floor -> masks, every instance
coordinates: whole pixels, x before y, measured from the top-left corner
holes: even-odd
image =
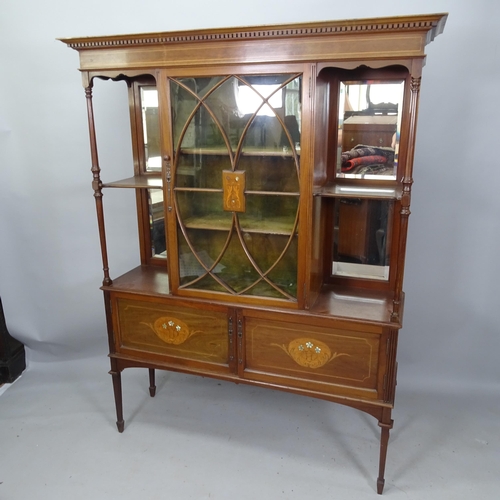
[[[120,434],[116,431],[111,381],[107,358],[101,357],[73,361],[30,364],[26,372],[0,396],[0,500],[51,500],[58,499],[85,500],[142,499],[194,500],[203,499],[228,500],[325,499],[376,499],[379,427],[372,417],[345,407],[296,395],[167,372],[157,373],[157,396],[149,397],[147,370],[130,369],[123,372],[125,432]],[[400,381],[388,457],[384,497],[391,499],[500,499],[500,399],[498,393],[469,395],[465,392],[417,387]]]

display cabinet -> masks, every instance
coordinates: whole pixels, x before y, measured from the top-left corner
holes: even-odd
[[[426,44],[443,31],[446,14],[289,25],[63,39],[66,44],[78,51],[87,101],[93,180],[104,272],[103,286],[118,430],[124,429],[120,372],[129,367],[148,368],[151,396],[155,395],[155,369],[165,369],[284,390],[346,405],[373,415],[381,427],[378,493],[383,491],[386,455],[396,384],[396,349],[403,316],[403,280],[420,82]],[[105,183],[101,178],[93,105],[93,86],[97,79],[113,80],[127,86],[133,160],[124,179]],[[121,276],[110,276],[102,196],[108,188],[133,189],[136,194],[140,265]]]

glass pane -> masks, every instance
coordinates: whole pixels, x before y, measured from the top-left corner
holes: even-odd
[[[207,235],[209,231],[186,229],[187,240],[182,231],[178,230],[179,252],[179,264],[180,282],[181,286],[187,286],[191,285],[190,288],[206,289],[220,291],[228,291],[214,279],[212,275],[218,275],[223,269],[221,265],[215,262],[227,238],[227,234],[219,232],[210,235],[212,241],[212,245],[208,250],[203,246],[202,241]]]
[[[333,266],[332,271],[333,275],[382,280],[388,280],[389,273],[393,202],[385,200],[373,200],[357,198],[337,199],[335,206],[334,245]]]
[[[290,295],[295,297],[297,292],[297,274],[296,265],[298,257],[298,238],[295,234],[291,239],[288,248],[283,256],[269,274],[268,277],[283,290]],[[280,246],[276,246],[277,238],[274,238],[273,243],[275,247],[274,251],[279,251]]]
[[[401,121],[401,111],[404,87],[404,81],[345,81],[340,83],[338,132],[337,177],[375,179],[396,179]]]
[[[145,158],[147,171],[161,171],[160,135],[159,128],[158,103],[158,93],[155,86],[142,86],[140,89],[144,143]]]
[[[181,286],[189,289],[219,291],[237,295],[260,295],[292,300],[296,295],[297,266],[296,223],[299,205],[300,114],[301,77],[292,75],[243,76],[229,75],[224,77],[171,80],[172,114],[174,125],[174,188],[178,218],[180,269]]]
[[[222,193],[223,171],[227,170],[231,170],[231,162],[229,156],[224,154],[217,154],[213,152],[203,154],[192,152],[186,152],[178,155],[175,171],[175,184],[176,188],[197,188],[220,189]]]
[[[258,272],[252,264],[245,252],[237,233],[233,232],[230,242],[221,262],[222,267],[221,276],[228,285],[233,289],[235,293],[240,293],[258,280],[260,276]]]
[[[241,156],[238,165],[238,169],[246,171],[246,185],[248,191],[285,192],[283,193],[299,193],[298,165],[292,156],[272,155],[263,155],[259,157],[253,156]]]
[[[239,113],[249,117],[250,125],[245,134],[243,152],[249,154],[256,151],[262,151],[269,152],[273,151],[291,155],[300,153],[301,107],[301,77],[292,78],[288,75],[268,75],[264,76],[241,77],[238,86],[237,102]]]
[[[150,229],[151,235],[152,256],[157,257],[166,258],[166,239],[164,214],[163,191],[160,189],[148,189],[149,201]]]
[[[295,220],[298,210],[299,198],[290,196],[248,195],[246,198],[246,212],[238,214],[239,223],[243,231],[249,231],[270,234],[275,234],[288,235],[292,234]]]
[[[234,82],[223,77],[203,78],[183,78],[171,81],[172,113],[174,127],[174,148],[178,150],[181,134],[185,134],[182,140],[182,148],[213,148],[221,147],[226,148],[227,131],[230,125],[229,121],[234,114]]]
[[[191,228],[203,229],[224,230],[229,231],[232,226],[232,213],[223,210],[222,199],[221,194],[216,192],[194,191],[179,191],[176,196],[177,210],[182,225]],[[200,240],[200,246],[207,245],[209,241]]]
[[[183,147],[188,148],[192,148],[196,146],[196,126],[195,121],[191,118],[199,101],[196,96],[196,80],[191,78],[178,83],[175,81],[171,81],[172,113],[174,150],[180,149],[180,140],[182,135],[183,143]]]
[[[222,139],[221,129],[228,140],[233,152],[237,150],[241,137],[243,131],[248,120],[240,111],[237,104],[238,82],[237,78],[232,76],[219,83],[208,96],[204,99],[203,103],[207,113],[211,114],[214,122],[218,125],[220,137],[220,143],[213,145],[226,146]]]

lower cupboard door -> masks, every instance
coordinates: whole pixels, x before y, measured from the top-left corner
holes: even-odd
[[[227,311],[179,306],[175,304],[134,300],[118,297],[116,301],[118,322],[117,349],[118,353],[126,354],[145,359],[194,367],[207,364],[214,365],[228,365],[228,326]]]
[[[243,373],[244,378],[333,395],[374,399],[378,399],[381,392],[378,381],[380,334],[376,333],[327,328],[294,323],[278,322],[257,318],[245,317],[245,367]]]

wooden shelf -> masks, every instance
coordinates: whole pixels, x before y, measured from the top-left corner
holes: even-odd
[[[400,323],[391,322],[391,315],[393,308],[392,294],[388,292],[383,292],[375,290],[357,289],[330,285],[326,285],[322,289],[318,298],[309,312],[313,314],[367,321],[386,324],[398,328],[402,327]]]
[[[128,178],[120,180],[102,184],[102,187],[109,188],[132,188],[163,189],[163,184],[162,179],[160,175],[143,175],[139,176],[135,176]]]
[[[244,193],[245,195],[266,196],[300,197],[300,192],[294,191],[279,191],[249,190],[245,190]],[[174,192],[181,192],[204,193],[224,193],[223,189],[217,188],[211,188],[189,187],[174,187]]]
[[[355,186],[349,185],[327,184],[314,193],[315,196],[341,198],[355,198],[378,199],[401,200],[402,190],[401,186],[393,187],[381,186],[379,187],[371,185],[366,187],[357,185]]]
[[[294,157],[291,148],[289,148],[285,151],[281,148],[270,148],[264,149],[256,147],[246,147],[241,151],[240,155],[243,156],[287,157]],[[203,147],[199,148],[182,148],[179,152],[180,154],[189,155],[218,155],[229,156],[229,152],[227,148],[221,147]],[[297,151],[297,156],[300,156],[300,150]]]
[[[111,291],[117,291],[130,292],[135,294],[148,295],[166,295],[170,294],[170,290],[168,273],[166,267],[156,266],[144,266],[137,267],[115,279],[111,285],[101,287],[102,290]]]
[[[283,216],[270,219],[265,219],[245,217],[245,218],[240,217],[240,225],[242,232],[249,233],[254,233],[280,235],[288,236],[292,234],[293,226],[295,221],[294,217],[289,217]],[[186,228],[191,229],[215,230],[222,231],[230,231],[232,224],[232,216],[225,219],[221,218],[219,214],[213,214],[197,217],[190,217],[183,221]]]

